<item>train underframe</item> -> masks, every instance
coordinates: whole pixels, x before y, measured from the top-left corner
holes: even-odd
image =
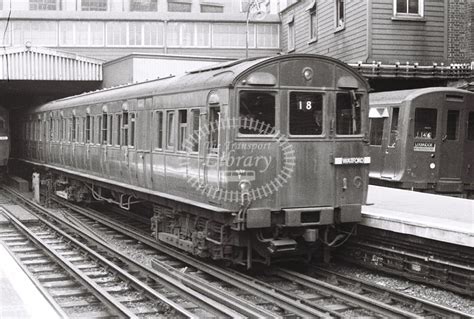
[[[250,268],[256,263],[268,265],[276,262],[294,260],[304,260],[308,261],[315,255],[328,261],[330,257],[330,248],[344,242],[354,231],[355,223],[322,225],[317,228],[301,227],[287,227],[280,225],[272,225],[271,227],[246,229],[245,207],[238,212],[228,213],[216,212],[148,194],[137,193],[132,190],[101,182],[94,182],[90,179],[74,176],[53,170],[40,172],[43,188],[48,188],[47,194],[54,194],[67,200],[82,203],[101,201],[117,205],[124,209],[130,209],[132,205],[145,202],[152,209],[151,220],[151,234],[157,240],[199,257],[225,261]]]

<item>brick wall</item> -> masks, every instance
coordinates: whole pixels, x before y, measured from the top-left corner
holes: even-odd
[[[471,0],[448,0],[448,60],[452,63],[465,63],[473,61],[473,25],[472,27],[474,6]]]

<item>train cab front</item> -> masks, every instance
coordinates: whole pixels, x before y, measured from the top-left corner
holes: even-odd
[[[245,228],[250,230],[251,251],[247,254],[256,253],[268,263],[278,260],[307,254],[321,246],[335,246],[343,243],[361,218],[361,208],[366,200],[368,183],[369,151],[366,142],[367,134],[368,88],[364,79],[344,66],[337,63],[303,57],[280,62],[279,68],[270,67],[248,75],[237,87],[237,103],[241,117],[245,119],[244,123],[269,123],[275,128],[257,135],[241,129],[234,144],[235,155],[243,157],[244,144],[255,149],[262,148],[258,156],[271,156],[267,166],[259,165],[259,174],[254,176],[248,188],[251,203],[245,213]]]

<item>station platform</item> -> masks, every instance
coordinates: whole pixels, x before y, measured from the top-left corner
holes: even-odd
[[[5,247],[0,242],[0,258],[1,262],[0,267],[0,319],[47,318],[61,318],[61,317],[45,296],[41,292],[33,283],[24,271],[18,264]]]
[[[383,187],[370,185],[368,194],[367,205],[362,207],[362,220],[361,224],[366,226],[415,236],[474,248],[474,200],[465,199]]]
[[[28,222],[33,222],[38,221],[38,218],[30,213],[25,209],[22,207],[18,205],[2,204],[4,205],[0,205],[0,224],[5,223],[9,223],[8,219],[1,214],[1,210],[4,209],[11,213],[13,215],[20,221],[25,223]]]

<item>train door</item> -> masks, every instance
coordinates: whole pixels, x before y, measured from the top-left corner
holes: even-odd
[[[466,122],[467,126],[466,131],[465,137],[466,135],[464,150],[464,167],[465,171],[464,182],[471,185],[471,190],[474,185],[474,110],[466,112],[467,121]]]
[[[121,127],[121,147],[120,145],[121,151],[121,176],[123,181],[129,183],[131,182],[130,175],[130,162],[128,145],[129,143],[129,121],[128,102],[124,102],[122,106]]]
[[[383,162],[385,158],[385,153],[387,146],[388,138],[386,137],[387,131],[387,119],[389,116],[388,108],[384,107],[374,107],[369,109],[369,122],[370,126],[369,135],[370,155],[371,159],[370,170],[371,177],[378,178],[382,172]]]
[[[383,147],[383,166],[381,174],[381,178],[391,179],[395,178],[396,174],[400,169],[400,161],[401,143],[399,134],[399,127],[400,107],[392,107],[391,112],[389,134],[387,138],[387,143],[385,147]]]
[[[109,176],[110,172],[110,166],[108,160],[108,153],[109,135],[111,132],[110,128],[111,122],[111,116],[108,115],[108,108],[105,104],[102,109],[102,114],[99,120],[99,133],[100,155],[101,171],[104,176]]]
[[[219,181],[220,171],[220,147],[224,144],[222,139],[223,135],[221,131],[221,109],[218,96],[216,93],[211,93],[208,99],[207,117],[206,115],[201,118],[202,122],[202,138],[200,142],[199,167],[199,182],[207,187],[213,187],[217,190],[220,185]]]
[[[138,185],[138,172],[139,168],[137,166],[138,159],[138,155],[136,149],[136,126],[137,121],[138,113],[134,112],[129,112],[128,115],[128,159],[129,159],[128,163],[129,171],[130,183],[134,185]],[[141,183],[140,186],[144,186]]]
[[[151,109],[152,107],[152,97],[144,99],[138,100],[138,107],[140,110],[140,116],[136,119],[137,123],[136,128],[137,128],[136,133],[137,137],[136,141],[137,155],[136,159],[137,179],[139,186],[151,189],[153,185],[152,184],[151,149],[152,151],[151,138],[149,132],[151,131],[152,117]]]
[[[439,155],[440,157],[439,164],[439,178],[449,180],[461,180],[462,159],[459,155],[463,153],[464,144],[462,138],[464,135],[464,128],[460,126],[461,120],[461,110],[460,106],[452,105],[455,103],[446,103],[446,107],[442,108],[442,122],[441,131],[442,136]]]
[[[150,165],[152,166],[151,171],[152,177],[153,189],[158,190],[163,190],[163,187],[165,179],[165,159],[163,151],[164,149],[164,142],[165,130],[164,132],[165,122],[164,111],[158,110],[153,112],[152,119],[151,131],[152,139],[152,146],[151,161]],[[158,108],[158,103],[156,99],[154,102],[155,104],[153,108],[156,109]]]

